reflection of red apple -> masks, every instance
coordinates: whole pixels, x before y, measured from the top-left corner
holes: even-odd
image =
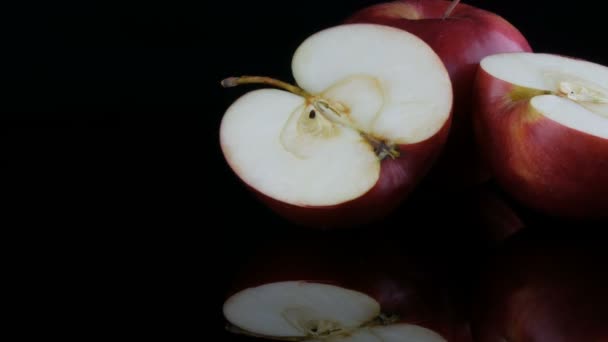
[[[521,230],[526,226],[518,214],[503,198],[483,184],[479,186],[471,189],[470,199],[471,205],[466,206],[472,219],[473,224],[478,227],[481,240],[483,241],[486,246],[495,246],[501,243],[510,236]]]
[[[525,37],[511,24],[496,14],[454,1],[435,0],[405,1],[388,2],[370,6],[356,13],[347,20],[348,23],[372,23],[388,25],[413,33],[429,44],[440,57],[448,69],[454,88],[454,119],[445,152],[431,174],[438,183],[459,187],[480,181],[487,177],[487,172],[483,172],[474,142],[471,120],[472,107],[471,103],[473,83],[478,64],[482,58],[497,53],[527,51],[531,49]]]
[[[240,271],[233,290],[224,305],[224,314],[233,332],[270,339],[313,341],[331,337],[331,341],[349,342],[366,341],[402,341],[437,342],[449,340],[460,331],[450,325],[448,297],[434,282],[436,278],[414,258],[407,258],[395,253],[396,249],[390,245],[370,244],[368,240],[354,241],[336,237],[322,242],[311,240],[291,243],[281,248],[266,248],[263,254],[256,256]]]
[[[292,59],[292,68],[298,87],[264,77],[241,77],[224,79],[223,86],[232,86],[247,83],[262,83],[284,89],[265,89],[249,92],[232,104],[223,117],[220,130],[221,148],[228,163],[239,178],[276,212],[297,223],[318,227],[347,226],[364,223],[384,216],[398,205],[421,179],[439,154],[447,137],[451,120],[452,88],[445,66],[429,46],[412,34],[382,25],[355,24],[333,27],[314,34],[299,46]]]
[[[475,318],[472,325],[475,339],[480,342],[508,341],[513,342],[539,342],[608,341],[608,296],[605,292],[608,288],[608,255],[602,238],[598,238],[593,241],[591,236],[581,238],[573,236],[572,231],[557,237],[554,233],[537,234],[527,230],[519,233],[504,245],[498,254],[487,266],[487,273],[480,282],[477,294],[478,301],[475,306]]]
[[[589,217],[608,217],[608,68],[586,61],[548,54],[517,53],[492,55],[482,61],[476,85],[478,115],[476,117],[478,141],[498,181],[508,193],[526,205],[552,215],[584,218]]]

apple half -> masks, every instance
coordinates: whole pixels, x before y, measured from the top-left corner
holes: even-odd
[[[370,246],[369,239],[351,240],[346,242],[341,237],[330,237],[321,242],[313,238],[290,242],[275,243],[264,247],[261,252],[253,254],[248,262],[242,265],[232,280],[232,286],[223,305],[223,313],[228,325],[228,332],[271,340],[300,341],[371,342],[444,342],[457,331],[451,320],[450,305],[448,296],[439,285],[432,267],[421,258],[397,254],[397,245],[379,240]]]
[[[476,81],[476,109],[475,126],[478,143],[490,165],[497,180],[508,193],[525,205],[553,216],[576,218],[599,218],[608,216],[608,68],[595,63],[558,55],[538,53],[509,53],[490,56],[482,59]]]
[[[222,83],[226,87],[250,83],[264,84],[280,89],[258,89],[241,96],[225,111],[220,128],[220,143],[225,159],[237,176],[270,207],[287,219],[306,226],[326,227],[359,225],[382,217],[394,209],[420,181],[440,152],[447,136],[451,120],[452,96],[451,82],[443,63],[428,45],[413,35],[398,29],[372,24],[351,24],[328,28],[309,37],[297,48],[292,60],[293,74],[298,86],[265,77],[244,76],[225,79]]]
[[[394,322],[393,318],[381,314],[380,305],[375,299],[363,293],[336,285],[302,281],[286,281],[267,284],[241,291],[228,299],[224,306],[224,313],[227,319],[234,324],[230,331],[251,336],[274,340],[318,342],[325,340],[345,342],[447,342],[442,336],[430,329],[414,324]]]

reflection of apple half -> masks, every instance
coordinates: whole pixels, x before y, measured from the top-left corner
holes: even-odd
[[[446,342],[442,336],[430,329],[414,324],[394,322],[391,317],[381,315],[380,304],[373,298],[364,293],[333,285],[320,283],[297,281],[286,281],[267,284],[242,291],[230,298],[224,305],[224,313],[229,321],[240,326],[231,328],[233,332],[269,339],[278,340],[314,342],[328,340],[339,342],[399,342],[403,341],[422,342]]]
[[[576,217],[596,217],[608,215],[608,68],[594,63],[556,55],[527,53],[496,54],[482,60],[476,83],[477,107],[476,130],[480,145],[490,163],[496,177],[506,190],[523,203],[552,215]]]
[[[301,224],[322,227],[360,224],[381,217],[391,211],[413,188],[435,160],[445,141],[451,117],[452,93],[450,79],[442,62],[428,45],[413,35],[398,29],[372,24],[354,24],[333,27],[314,34],[300,45],[292,60],[293,73],[299,87],[264,77],[246,76],[226,79],[221,84],[228,86],[249,83],[262,83],[284,89],[263,89],[250,92],[231,105],[223,117],[220,130],[221,149],[232,170],[272,208],[285,217]]]
[[[368,243],[370,235],[362,235],[345,243],[343,236],[329,236],[321,241],[313,236],[303,237],[296,241],[282,240],[265,245],[256,252],[251,253],[250,258],[237,269],[223,306],[228,331],[239,335],[261,337],[267,340],[347,342],[438,342],[451,341],[458,327],[453,325],[450,299],[442,281],[442,277],[434,263],[425,257],[404,255],[401,245],[382,239],[376,239],[373,244]]]

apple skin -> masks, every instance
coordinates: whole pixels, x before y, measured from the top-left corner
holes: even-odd
[[[510,95],[514,91],[515,86],[494,77],[480,68],[475,86],[476,100],[475,129],[478,143],[496,179],[506,192],[525,205],[551,216],[575,219],[595,219],[608,217],[608,157],[608,140],[597,137],[569,128],[543,116],[530,105],[529,99],[513,100]]]
[[[605,268],[608,262],[604,239],[590,236],[576,237],[570,230],[557,237],[549,232],[522,231],[506,242],[486,266],[486,272],[479,281],[474,310],[472,328],[475,340],[481,342],[507,341],[512,342],[539,342],[608,341],[608,296],[606,292],[608,285],[608,273]]]
[[[375,23],[400,28],[417,36],[426,42],[439,56],[447,68],[452,82],[454,94],[453,123],[444,151],[428,176],[431,183],[443,191],[447,189],[460,189],[487,180],[490,176],[479,155],[475,144],[472,123],[472,109],[473,85],[478,64],[485,57],[496,53],[519,52],[532,50],[526,39],[518,29],[501,17],[493,13],[464,4],[459,3],[447,19],[441,19],[452,2],[441,0],[422,0],[418,1],[397,1],[378,4],[367,7],[347,18],[346,23]]]
[[[320,239],[316,236],[308,236],[295,240],[291,238],[278,239],[267,245],[261,246],[257,252],[252,254],[246,263],[233,272],[232,285],[227,293],[228,297],[244,289],[270,283],[286,281],[299,281],[329,284],[364,293],[378,301],[383,313],[397,314],[399,318],[398,322],[414,324],[433,330],[449,341],[468,341],[468,327],[458,320],[453,311],[447,289],[441,286],[440,270],[431,259],[418,255],[403,255],[402,247],[393,242],[365,235],[345,240],[343,236],[331,236]]]
[[[427,173],[439,156],[448,136],[451,124],[451,114],[440,130],[431,137],[421,142],[407,145],[399,145],[400,156],[394,159],[388,157],[381,161],[380,175],[378,181],[368,192],[353,200],[333,206],[312,206],[306,207],[294,205],[277,200],[266,195],[249,186],[248,187],[260,200],[276,213],[294,224],[311,228],[324,229],[339,229],[357,227],[375,222],[387,216],[396,209],[399,205],[416,187]]]

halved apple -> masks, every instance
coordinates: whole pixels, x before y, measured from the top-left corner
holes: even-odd
[[[476,82],[476,133],[479,144],[492,168],[494,175],[507,192],[527,206],[551,215],[581,218],[595,218],[608,216],[608,68],[591,62],[557,55],[537,53],[508,53],[489,56],[482,60]]]
[[[421,259],[398,254],[396,245],[381,241],[370,245],[369,239],[344,243],[344,238],[330,237],[321,242],[316,239],[303,239],[292,242],[281,241],[265,247],[238,271],[223,307],[223,312],[230,332],[272,340],[301,341],[381,342],[443,342],[460,333],[460,327],[453,326],[448,295],[438,284],[437,279],[428,263]]]
[[[416,185],[436,158],[445,142],[451,120],[452,92],[449,76],[441,60],[426,43],[413,35],[398,29],[372,24],[351,24],[328,28],[309,37],[299,46],[293,57],[292,67],[297,86],[269,78],[248,76],[228,78],[221,83],[225,86],[252,83],[259,83],[282,88],[254,90],[242,96],[228,108],[221,123],[220,134],[221,148],[228,163],[239,178],[273,209],[284,217],[300,224],[318,227],[351,226],[365,223],[384,216],[395,208]]]
[[[389,317],[381,316],[379,302],[363,293],[338,286],[320,283],[299,281],[288,281],[268,284],[244,290],[229,299],[224,306],[224,314],[229,321],[239,325],[230,328],[232,332],[273,340],[302,341],[313,342],[327,340],[345,342],[399,342],[403,341],[420,342],[447,342],[442,336],[431,330],[418,325],[404,323],[395,325]]]

